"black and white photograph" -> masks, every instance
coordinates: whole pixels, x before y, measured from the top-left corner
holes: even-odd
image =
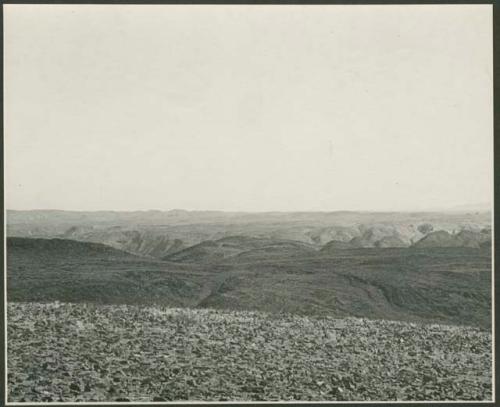
[[[493,6],[489,4],[315,4],[3,4],[4,289],[5,349],[5,405],[97,404],[254,403],[494,402],[495,398],[494,327],[494,249]]]

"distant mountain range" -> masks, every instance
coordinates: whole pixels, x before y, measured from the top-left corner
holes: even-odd
[[[409,247],[417,244],[435,247],[476,245],[468,240],[481,240],[480,244],[488,245],[482,240],[490,234],[491,216],[490,212],[416,213],[317,212],[281,213],[277,212],[261,213],[194,212],[178,210],[165,212],[157,211],[133,212],[72,212],[56,211],[7,211],[7,235],[17,237],[58,238],[105,244],[114,248],[142,256],[162,259],[188,249],[199,250],[229,236],[238,236],[259,239],[270,239],[300,243],[316,250],[338,250],[351,248],[390,247]],[[472,236],[467,240],[453,237],[465,230]],[[437,231],[448,234],[434,235]]]
[[[491,212],[493,208],[493,206],[491,203],[487,203],[483,202],[484,203],[467,204],[459,205],[448,208],[448,211],[461,212]]]

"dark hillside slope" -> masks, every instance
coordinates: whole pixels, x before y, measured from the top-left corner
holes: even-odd
[[[491,257],[489,251],[475,249],[455,248],[420,249],[396,248],[386,249],[374,248],[367,249],[341,250],[334,255],[321,253],[301,258],[267,258],[263,256],[258,261],[254,256],[250,262],[243,256],[230,259],[225,264],[231,264],[234,270],[201,305],[208,307],[238,309],[256,309],[269,312],[279,311],[308,314],[363,317],[413,321],[429,321],[445,323],[490,326],[491,322]]]
[[[198,257],[191,255],[189,262],[171,262],[141,258],[98,244],[59,240],[8,238],[8,300],[13,301],[53,301],[140,304],[152,304],[235,310],[253,310],[342,317],[349,316],[386,319],[486,326],[491,325],[491,250],[459,247],[437,248],[368,248],[341,250],[332,253],[318,252],[306,246],[292,254],[297,248],[288,242],[263,243],[257,239],[249,239],[238,237],[204,243]],[[223,250],[231,256],[213,256],[212,249]]]
[[[195,305],[201,292],[202,284],[196,275],[187,273],[181,266],[141,258],[101,244],[81,242],[59,239],[41,239],[7,238],[7,296],[9,301],[51,301],[55,300],[75,302],[124,303],[134,304],[141,303],[158,303],[175,306]]]
[[[12,237],[7,239],[7,247],[9,256],[14,256],[19,254],[28,252],[37,253],[41,256],[47,258],[48,260],[52,259],[56,256],[62,255],[69,259],[73,258],[76,262],[81,257],[87,258],[94,257],[104,259],[111,261],[133,261],[139,259],[135,255],[127,253],[99,243],[89,243],[57,238],[53,239],[36,239]]]

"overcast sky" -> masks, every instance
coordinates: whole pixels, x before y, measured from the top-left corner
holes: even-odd
[[[167,209],[264,211],[271,210],[420,210],[493,202],[492,5],[374,6],[90,6],[4,5],[5,201],[7,209],[128,210]]]

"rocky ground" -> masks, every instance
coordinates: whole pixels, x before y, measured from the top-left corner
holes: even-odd
[[[490,331],[479,328],[369,320],[356,318],[341,319],[213,310],[49,303],[8,303],[8,400],[12,402],[35,401],[156,401],[191,400],[492,400],[491,339]]]

